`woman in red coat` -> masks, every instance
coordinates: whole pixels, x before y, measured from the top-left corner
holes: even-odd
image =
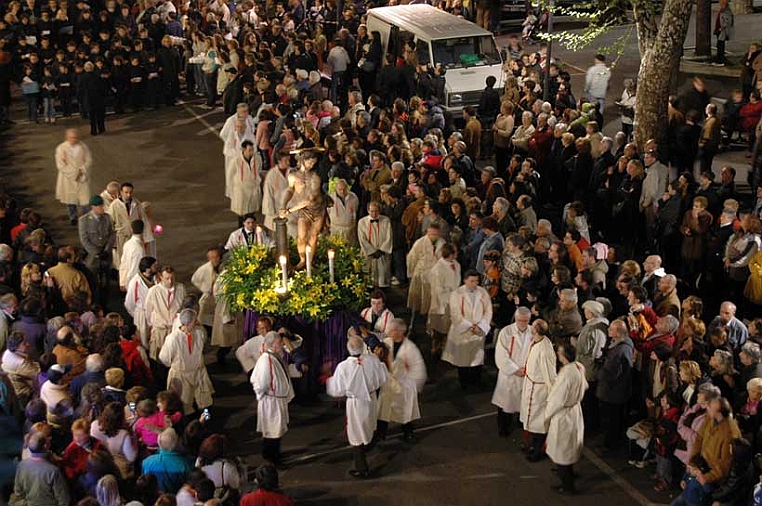
[[[762,116],[762,100],[760,100],[760,92],[757,90],[753,90],[750,95],[749,99],[749,103],[741,107],[739,113],[742,131],[747,132],[754,132],[757,124]]]
[[[74,421],[71,427],[71,431],[73,440],[64,451],[62,458],[62,466],[68,482],[75,482],[86,470],[86,466],[89,455],[95,451],[101,448],[101,442],[90,436],[90,423],[81,418]]]

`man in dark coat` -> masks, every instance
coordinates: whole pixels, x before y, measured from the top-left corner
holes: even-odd
[[[106,88],[103,80],[99,75],[94,72],[96,66],[91,62],[87,62],[84,66],[85,72],[79,84],[81,88],[87,107],[90,121],[91,135],[95,136],[100,134],[105,133],[105,100]]]
[[[179,96],[179,89],[180,85],[178,76],[180,71],[181,61],[179,54],[172,46],[172,41],[169,36],[165,36],[161,42],[161,46],[156,52],[157,61],[161,70],[162,86],[166,105],[173,106],[177,97]]]
[[[608,333],[612,341],[605,353],[604,363],[599,370],[596,395],[599,401],[602,420],[605,432],[604,443],[607,450],[615,450],[618,443],[623,439],[625,428],[625,406],[632,393],[632,382],[631,377],[634,345],[628,334],[627,325],[621,320],[616,320],[611,323]]]

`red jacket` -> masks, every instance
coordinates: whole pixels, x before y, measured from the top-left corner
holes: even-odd
[[[755,103],[749,103],[741,107],[739,113],[741,120],[741,126],[744,131],[753,131],[762,116],[762,100],[760,100]]]
[[[244,495],[241,499],[240,506],[294,506],[294,501],[286,495],[280,492],[266,491],[262,489],[258,489],[255,491]]]
[[[135,385],[150,385],[153,381],[152,373],[148,365],[144,363],[141,355],[138,349],[139,343],[135,341],[121,340],[120,344],[123,352],[124,361]]]
[[[82,447],[73,441],[68,445],[63,454],[61,463],[66,477],[69,481],[73,481],[86,472],[86,466],[89,454],[101,448],[101,441],[91,437],[91,449],[89,450]]]

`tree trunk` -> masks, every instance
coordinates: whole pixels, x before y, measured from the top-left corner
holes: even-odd
[[[695,52],[696,56],[702,56],[711,57],[711,44],[712,40],[711,23],[711,0],[697,0],[696,5],[696,23],[695,46]]]
[[[641,57],[636,98],[636,116],[638,123],[635,133],[635,139],[638,146],[644,146],[647,139],[654,138],[659,140],[663,139],[667,123],[667,107],[670,90],[670,78],[674,69],[678,68],[689,24],[693,0],[666,0],[657,28],[653,9],[647,0],[638,0],[633,4]]]

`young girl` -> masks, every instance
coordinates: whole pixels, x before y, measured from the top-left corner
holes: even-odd
[[[680,398],[678,394],[666,391],[660,397],[661,412],[658,417],[654,428],[653,445],[657,465],[656,470],[656,483],[653,490],[663,491],[669,488],[673,481],[673,453],[680,438],[677,429],[680,413]]]
[[[134,431],[138,438],[139,442],[151,452],[157,451],[158,446],[158,436],[163,430],[172,424],[166,422],[170,421],[158,410],[156,402],[150,399],[143,399],[137,405],[137,412],[138,418],[134,426]]]
[[[24,75],[21,82],[22,92],[27,108],[27,119],[31,122],[38,123],[38,105],[40,93],[40,88],[39,77],[35,74],[34,69],[31,65],[26,65],[24,68]]]
[[[710,506],[712,503],[712,483],[702,485],[697,478],[700,474],[708,473],[711,469],[705,459],[700,455],[695,455],[691,459],[686,467],[686,471],[680,484],[683,491],[673,504],[683,504],[690,506]]]
[[[43,105],[44,119],[45,123],[54,124],[56,112],[55,109],[55,101],[58,94],[58,90],[52,68],[49,66],[44,68],[44,74],[40,83],[40,95],[43,101]]]

